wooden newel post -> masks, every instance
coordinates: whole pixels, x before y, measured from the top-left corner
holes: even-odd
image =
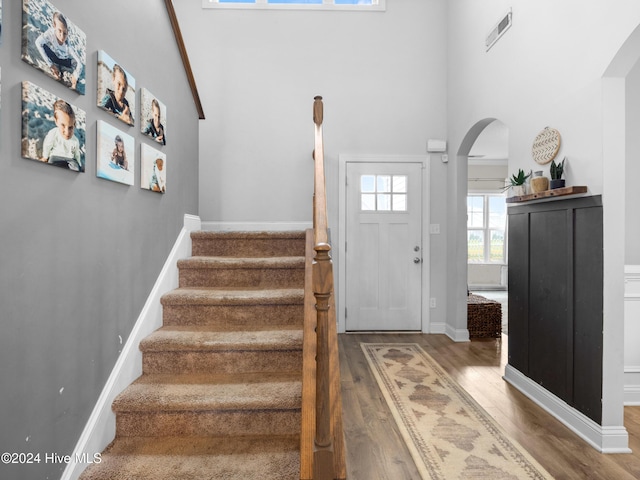
[[[313,266],[313,279],[314,295],[316,299],[317,321],[316,333],[317,337],[316,366],[316,429],[314,455],[314,480],[334,480],[334,457],[331,427],[330,394],[329,331],[329,303],[332,292],[333,279],[332,264],[330,254],[331,246],[325,243],[315,245],[316,254]]]
[[[322,96],[314,96],[313,113],[313,121],[317,128],[321,127],[323,120],[323,109]],[[315,160],[315,149],[313,149],[312,156],[313,160]]]
[[[313,119],[314,123],[318,126],[322,125],[323,121],[323,109],[322,96],[314,96],[313,113]]]

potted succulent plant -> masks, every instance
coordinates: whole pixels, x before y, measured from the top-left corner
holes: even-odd
[[[550,169],[550,174],[551,178],[550,185],[550,189],[564,188],[565,184],[565,179],[561,178],[563,174],[566,157],[560,163],[556,164],[554,159],[552,162]]]
[[[507,180],[507,184],[504,190],[510,189],[513,196],[521,196],[526,194],[526,187],[525,183],[532,174],[532,172],[525,174],[523,170],[519,169],[518,173],[513,175]]]

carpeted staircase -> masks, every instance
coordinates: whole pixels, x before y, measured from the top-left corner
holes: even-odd
[[[112,405],[116,415],[116,438],[102,454],[102,462],[91,466],[81,475],[82,480],[117,479],[189,480],[194,479],[294,479],[300,476],[299,444],[300,440],[304,261],[305,241],[304,232],[193,232],[192,237],[192,257],[179,261],[179,288],[163,296],[163,326],[142,341],[140,347],[143,353],[143,375],[118,396]]]

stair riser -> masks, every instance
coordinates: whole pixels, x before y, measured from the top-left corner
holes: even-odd
[[[118,412],[116,416],[116,436],[131,437],[173,436],[198,437],[220,435],[287,435],[299,433],[301,418],[300,410],[246,411],[241,411],[166,412]]]
[[[180,268],[179,287],[222,287],[227,288],[250,287],[273,288],[301,288],[304,284],[304,268],[243,269],[239,268],[234,269],[214,268],[184,268]]]
[[[268,351],[228,351],[214,352],[192,351],[143,352],[143,374],[150,374],[205,373],[231,373],[254,372],[300,372],[302,363],[302,351]]]
[[[163,310],[163,325],[168,326],[217,326],[223,328],[253,326],[257,324],[266,326],[275,325],[290,325],[300,326],[303,322],[304,310],[303,305],[223,305],[164,305]]]
[[[304,256],[305,252],[305,239],[281,239],[276,241],[272,239],[235,239],[215,238],[207,239],[194,239],[192,245],[192,256],[218,256],[241,257],[271,257],[294,256]]]

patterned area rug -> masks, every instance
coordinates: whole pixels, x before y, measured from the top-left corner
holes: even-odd
[[[525,450],[508,437],[491,417],[417,344],[372,344],[362,343],[361,346],[374,375],[399,427],[423,479],[436,480],[470,479],[479,480],[553,479]]]

